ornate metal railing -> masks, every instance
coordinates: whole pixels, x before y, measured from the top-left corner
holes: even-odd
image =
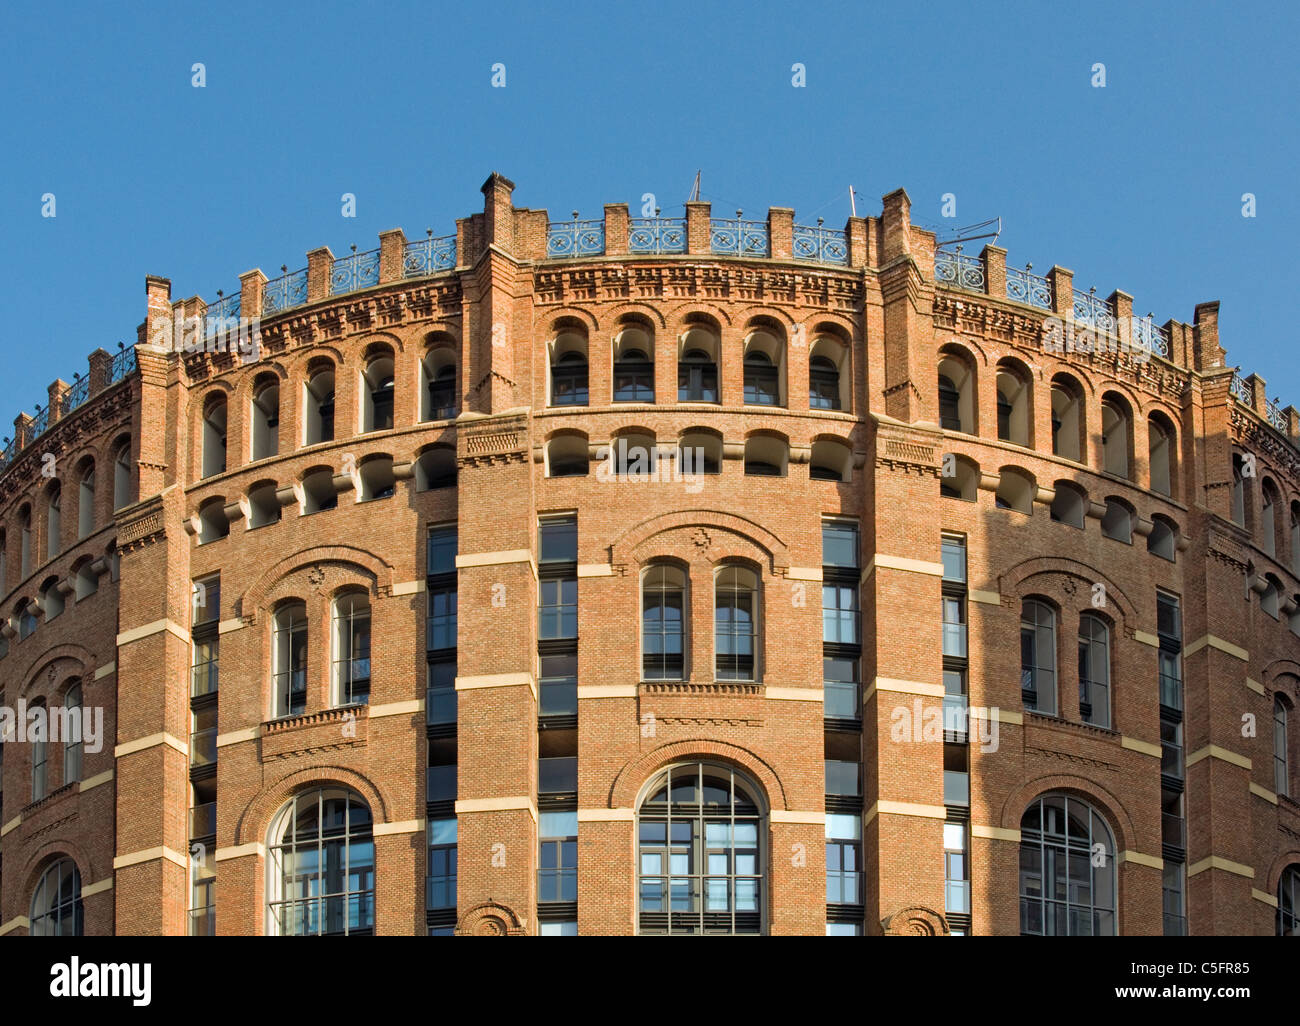
[[[815,227],[795,224],[793,228],[792,251],[795,259],[843,265],[848,264],[848,251],[846,233],[842,230],[835,230],[822,227],[823,221],[820,217]]]
[[[279,278],[268,281],[263,289],[262,316],[268,316],[305,304],[307,300],[307,267],[293,272],[286,272]]]
[[[958,247],[955,251],[935,250],[935,282],[975,291],[986,291],[986,280],[983,262],[980,258],[963,255]]]
[[[1032,265],[1027,265],[1025,270],[1007,267],[1006,293],[1007,298],[1041,308],[1049,310],[1053,308],[1053,296],[1052,283],[1047,277],[1033,274],[1030,269]]]
[[[629,218],[628,241],[628,252],[632,254],[682,254],[686,252],[686,224],[684,219],[652,217],[652,218]]]
[[[1266,418],[1269,424],[1284,435],[1288,433],[1288,424],[1286,416],[1275,401],[1268,401],[1266,404]]]
[[[1109,301],[1098,298],[1091,291],[1087,293],[1076,291],[1073,297],[1073,318],[1076,323],[1088,326],[1097,331],[1112,335],[1117,335],[1117,324],[1114,311]]]
[[[218,293],[218,299],[213,303],[208,305],[204,317],[204,334],[205,338],[237,328],[241,314],[242,293],[237,291],[228,296]]]
[[[0,468],[8,466],[20,450],[22,446],[17,439],[7,442],[0,452]]]
[[[27,436],[26,441],[30,442],[45,432],[49,427],[49,408],[42,409],[38,404],[35,408],[36,414],[27,427]]]
[[[736,219],[710,219],[711,250],[714,254],[740,256],[768,256],[770,251],[768,226],[765,221],[743,220],[738,210]]]
[[[109,385],[114,384],[124,379],[136,370],[137,364],[136,355],[134,347],[127,347],[122,349],[114,357],[110,368]]]
[[[1253,409],[1254,404],[1253,387],[1234,372],[1230,385],[1229,392],[1231,396],[1241,403]]]
[[[379,283],[380,261],[380,250],[376,249],[360,253],[355,252],[357,247],[353,246],[351,255],[336,258],[332,263],[330,278],[330,295],[345,294],[374,286]]]
[[[1170,352],[1169,333],[1163,328],[1159,326],[1149,317],[1143,318],[1133,317],[1132,322],[1132,344],[1134,348],[1141,349],[1168,359]]]
[[[434,238],[430,230],[425,240],[407,243],[404,250],[403,265],[403,278],[414,278],[426,276],[442,271],[454,268],[456,264],[456,235]]]
[[[603,255],[605,248],[605,228],[603,219],[591,220],[579,220],[575,210],[573,220],[566,222],[548,222],[547,239],[547,257],[566,257],[590,255]]]
[[[89,377],[82,378],[78,375],[72,384],[65,389],[59,398],[59,409],[61,417],[67,415],[85,402],[89,396]]]

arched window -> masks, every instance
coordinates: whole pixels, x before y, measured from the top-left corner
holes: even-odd
[[[1176,559],[1177,539],[1177,525],[1172,521],[1158,514],[1152,516],[1152,528],[1147,538],[1147,551],[1155,555],[1172,562]]]
[[[39,801],[49,793],[48,780],[48,719],[45,700],[39,698],[31,703],[31,711],[37,713],[37,717],[32,721],[36,724],[29,735],[32,755],[31,786],[32,802]]]
[[[1291,865],[1285,869],[1279,882],[1277,911],[1275,919],[1276,925],[1276,935],[1281,936],[1300,936],[1300,865]]]
[[[1149,464],[1150,486],[1152,490],[1168,496],[1172,496],[1174,459],[1174,433],[1171,425],[1161,414],[1153,414],[1148,422]]]
[[[363,396],[361,429],[362,433],[390,430],[394,427],[394,361],[390,355],[374,355],[367,364],[361,383]]]
[[[113,462],[114,468],[114,476],[113,507],[114,511],[122,508],[130,503],[132,498],[131,444],[128,440],[120,446],[116,452]]]
[[[950,352],[946,354],[941,353],[938,368],[938,392],[940,425],[942,429],[971,434],[976,433],[974,373],[965,356]]]
[[[334,437],[335,390],[335,375],[331,365],[316,370],[304,385],[305,407],[304,430],[304,445],[310,445],[331,441]]]
[[[684,676],[684,654],[685,575],[678,567],[655,564],[644,571],[642,579],[642,677],[646,680],[681,680]]]
[[[1031,402],[1032,395],[1030,380],[1026,371],[1010,362],[1005,362],[997,368],[995,384],[997,397],[998,439],[1026,447],[1030,446],[1032,421]]]
[[[645,333],[638,329],[628,329],[621,333],[615,344],[613,401],[618,402],[640,402],[649,403],[654,401],[654,364],[648,353],[652,352]]]
[[[303,514],[308,515],[337,508],[337,491],[333,481],[334,474],[332,468],[312,468],[305,473],[302,480],[303,494]]]
[[[587,359],[581,352],[571,351],[557,358],[552,370],[552,406],[584,406],[589,403]]]
[[[1231,509],[1230,511],[1231,519],[1240,526],[1246,526],[1246,508],[1245,495],[1246,489],[1244,468],[1245,462],[1241,454],[1233,453],[1232,460]]]
[[[43,872],[38,882],[31,901],[29,936],[83,936],[84,921],[79,870],[70,858],[59,858]]]
[[[785,476],[788,463],[788,445],[783,439],[769,435],[754,435],[746,439],[744,453],[744,471],[746,475],[757,476]]]
[[[1294,573],[1300,574],[1300,503],[1292,502],[1290,509],[1289,533],[1290,547],[1290,567]]]
[[[199,544],[206,544],[227,537],[229,533],[229,519],[225,512],[223,499],[215,498],[204,503],[199,510],[199,523],[198,540]]]
[[[54,559],[61,550],[61,488],[58,482],[52,482],[47,492],[46,537],[46,559]]]
[[[227,403],[224,395],[214,395],[205,402],[202,429],[202,446],[201,477],[206,478],[225,472],[226,467],[227,423]]]
[[[719,401],[717,364],[709,353],[702,349],[694,348],[686,351],[679,362],[678,385],[678,402],[708,402],[715,403]]]
[[[456,486],[457,481],[457,465],[454,447],[436,446],[422,452],[416,461],[415,474],[416,491],[422,491]]]
[[[1111,727],[1109,699],[1110,695],[1109,631],[1105,622],[1093,614],[1083,614],[1080,618],[1078,645],[1078,660],[1080,716],[1083,722],[1105,728]]]
[[[334,603],[333,616],[334,626],[333,681],[335,705],[367,704],[369,699],[371,678],[370,654],[371,648],[371,610],[367,595],[357,592],[350,592],[337,598]]]
[[[1279,616],[1280,600],[1280,582],[1272,574],[1264,576],[1264,589],[1261,594],[1260,599],[1261,610],[1267,615],[1276,620]]]
[[[777,368],[766,353],[757,350],[747,353],[744,359],[744,402],[748,405],[761,405],[774,406],[779,405],[779,384]]]
[[[940,496],[971,502],[977,502],[980,472],[978,467],[970,458],[950,453],[943,454],[940,482]]]
[[[63,786],[81,780],[82,774],[84,738],[82,730],[82,689],[79,682],[71,685],[67,690],[64,697],[65,721],[65,730],[69,732],[64,736],[63,755]]]
[[[757,607],[758,601],[756,575],[745,567],[725,566],[715,572],[715,675],[718,680],[756,680]]]
[[[422,397],[421,421],[434,421],[454,418],[458,412],[456,389],[456,358],[453,349],[447,346],[439,346],[425,356],[420,368],[424,389]]]
[[[638,933],[643,934],[701,935],[706,934],[761,934],[763,927],[766,814],[757,788],[738,772],[725,766],[696,762],[667,767],[647,785],[637,811],[638,865]]]
[[[51,577],[42,583],[40,591],[40,604],[44,621],[49,622],[61,615],[65,607],[65,600],[57,577]]]
[[[276,523],[281,520],[281,507],[277,494],[277,485],[274,481],[258,483],[250,488],[248,494],[249,511],[248,526],[250,530]]]
[[[31,635],[36,630],[38,622],[34,609],[34,604],[29,599],[22,599],[18,605],[16,612],[18,627],[18,638],[21,642]]]
[[[1077,462],[1081,461],[1083,426],[1082,387],[1069,375],[1057,375],[1053,378],[1051,390],[1051,409],[1053,454]]]
[[[1122,501],[1113,497],[1107,497],[1106,506],[1101,522],[1102,533],[1105,537],[1128,544],[1132,544],[1132,528],[1133,514],[1131,509]]]
[[[823,337],[816,339],[810,349],[809,370],[810,385],[809,394],[809,407],[815,410],[845,410],[849,408],[847,389],[847,346],[837,338]]]
[[[1284,700],[1279,696],[1275,696],[1273,707],[1273,734],[1275,793],[1284,796],[1290,796],[1289,780],[1287,710]]]
[[[20,539],[20,580],[24,580],[32,573],[32,546],[31,513],[30,507],[24,506],[19,513]]]
[[[1021,675],[1022,697],[1025,708],[1048,715],[1056,715],[1056,624],[1054,610],[1041,601],[1031,599],[1023,601],[1021,620]]]
[[[1103,470],[1123,478],[1130,478],[1130,450],[1132,434],[1132,419],[1127,403],[1115,393],[1107,393],[1102,402],[1102,430]]]
[[[95,464],[91,462],[84,467],[79,481],[78,498],[78,540],[82,539],[93,533],[95,518]]]
[[[357,793],[341,788],[321,788],[295,796],[275,818],[268,836],[268,932],[278,936],[371,935],[374,929],[375,858],[372,814],[367,804]]]
[[[255,385],[251,413],[252,428],[251,437],[251,459],[255,461],[276,456],[279,451],[279,436],[280,388],[278,379],[270,376]]]
[[[277,717],[303,713],[306,707],[306,686],[308,635],[305,602],[290,602],[280,607],[274,614],[272,623],[273,715]]]
[[[683,476],[720,474],[723,455],[723,442],[721,436],[710,430],[697,429],[684,432],[679,439],[678,452],[679,469]]]
[[[395,494],[396,478],[393,469],[393,458],[385,454],[379,454],[366,459],[358,468],[359,486],[357,490],[357,501],[364,502],[388,498]]]
[[[1261,488],[1261,511],[1258,538],[1261,549],[1270,556],[1276,556],[1276,527],[1277,491],[1271,479],[1265,478]]]
[[[1054,486],[1054,497],[1050,510],[1050,520],[1080,529],[1084,529],[1087,504],[1086,495],[1079,487],[1069,482],[1057,481]]]
[[[585,436],[573,434],[561,434],[550,439],[546,444],[545,456],[547,476],[551,477],[586,476],[589,470],[589,449],[588,440]]]
[[[1043,796],[1032,803],[1021,820],[1020,866],[1019,877],[1021,934],[1040,936],[1112,936],[1116,934],[1115,905],[1116,900],[1114,840],[1106,821],[1081,799],[1055,794]]]
[[[821,439],[813,442],[811,449],[811,458],[809,472],[811,479],[846,482],[850,480],[853,458],[851,449],[841,442],[829,439]]]
[[[1037,491],[1036,485],[1032,477],[1027,471],[1013,467],[1003,467],[1000,472],[999,481],[995,496],[995,507],[1032,515],[1032,503]]]

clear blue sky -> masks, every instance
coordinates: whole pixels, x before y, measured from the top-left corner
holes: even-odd
[[[493,169],[516,181],[516,204],[547,208],[556,219],[655,192],[666,216],[680,213],[696,168],[703,168],[703,195],[724,210],[762,216],[769,205],[794,206],[797,221],[843,225],[849,183],[859,191],[859,213],[878,213],[880,196],[902,185],[912,197],[914,221],[951,227],[1001,215],[1011,263],[1073,268],[1077,286],[1134,294],[1136,312],[1191,321],[1194,303],[1218,298],[1228,361],[1267,378],[1269,395],[1300,406],[1296,321],[1288,305],[1300,267],[1297,5],[1096,4],[721,3],[477,4],[345,4],[321,0],[313,4],[63,4],[7,8],[0,52],[0,274],[5,363],[0,379],[0,427],[9,435],[15,413],[45,399],[48,382],[83,370],[90,350],[132,340],[144,310],[144,275],[169,276],[175,298],[234,290],[240,271],[303,266],[309,248],[373,248],[378,231],[402,226],[410,237],[454,232],[454,219],[481,210],[480,184]],[[957,219],[942,220],[941,195],[957,195]],[[357,218],[341,217],[341,194],[357,195]],[[41,195],[55,193],[57,218],[41,218]],[[191,87],[193,63],[206,64],[207,88]],[[491,88],[491,65],[506,65],[506,88]],[[1241,217],[1241,195],[1257,196],[1257,217]],[[1105,63],[1107,87],[1091,87],[1093,63]],[[793,63],[806,65],[806,88],[791,86]]]

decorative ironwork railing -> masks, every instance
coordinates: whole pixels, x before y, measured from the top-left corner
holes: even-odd
[[[766,221],[745,220],[741,218],[738,210],[736,219],[710,219],[711,250],[714,254],[740,256],[768,256],[770,251],[768,227]]]
[[[82,378],[78,375],[72,384],[65,389],[59,399],[60,416],[66,416],[85,402],[89,396],[89,377]]]
[[[262,316],[269,316],[305,304],[307,300],[307,267],[296,271],[283,273],[281,277],[267,282],[263,291]],[[282,271],[287,271],[282,264]]]
[[[1053,296],[1052,283],[1047,277],[1033,274],[1030,269],[1032,265],[1027,265],[1025,270],[1007,267],[1006,293],[1007,298],[1044,309],[1053,309]]]
[[[134,347],[127,347],[122,349],[114,357],[110,368],[109,385],[114,384],[124,379],[137,369],[137,361]]]
[[[1163,328],[1155,324],[1149,315],[1145,318],[1133,317],[1132,322],[1132,344],[1134,348],[1143,350],[1165,358],[1169,358],[1170,350],[1170,344],[1168,332]]]
[[[1286,416],[1278,405],[1276,401],[1268,401],[1266,405],[1266,419],[1270,425],[1283,434],[1287,434],[1288,430],[1288,425]]]
[[[684,254],[686,250],[686,224],[683,218],[629,218],[628,243],[628,251],[632,254]]]
[[[954,251],[935,250],[935,278],[936,282],[974,291],[986,291],[986,280],[983,262],[980,258],[963,255],[959,247]]]
[[[49,424],[49,411],[48,407],[43,410],[38,404],[35,408],[36,414],[27,427],[27,437],[26,441],[30,442],[48,430]]]
[[[218,293],[218,300],[207,306],[204,318],[204,334],[205,338],[238,328],[241,311],[242,293],[237,291],[227,296]]]
[[[575,210],[573,220],[566,222],[548,222],[547,239],[547,257],[562,257],[592,255],[603,255],[605,248],[605,228],[603,219],[589,220],[579,220]]]
[[[1234,372],[1230,385],[1229,392],[1231,396],[1244,405],[1253,408],[1254,404],[1253,387]]]
[[[843,265],[848,264],[848,251],[846,233],[842,230],[835,230],[822,227],[823,221],[820,217],[815,227],[795,224],[793,228],[792,251],[795,259]]]
[[[337,258],[333,261],[330,277],[330,295],[345,294],[374,286],[379,283],[380,257],[380,249],[357,253],[355,244],[350,255]]]
[[[1073,318],[1076,323],[1086,325],[1097,331],[1112,335],[1117,335],[1117,324],[1114,311],[1109,301],[1098,298],[1092,291],[1086,293],[1075,291],[1073,298]]]
[[[456,235],[434,238],[430,229],[425,240],[407,243],[404,250],[403,265],[403,277],[408,278],[423,277],[437,272],[454,268],[456,264]]]
[[[16,439],[8,442],[0,452],[0,468],[6,467],[10,463],[11,463],[21,448],[20,442]]]

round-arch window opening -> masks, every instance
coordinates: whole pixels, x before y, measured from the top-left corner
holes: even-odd
[[[1048,936],[1112,936],[1116,934],[1115,907],[1116,898],[1114,841],[1105,820],[1089,805],[1080,799],[1058,794],[1042,796],[1031,804],[1022,818],[1019,863],[1021,935]]]
[[[271,932],[282,936],[327,935],[367,935],[374,932],[375,858],[372,815],[368,806],[358,794],[342,788],[322,788],[298,794],[277,815],[268,838],[268,904]]]
[[[762,847],[766,817],[756,788],[743,776],[729,767],[701,762],[673,765],[659,772],[646,789],[637,813],[639,933],[685,935],[720,934],[758,934],[762,933],[766,857]]]
[[[30,921],[29,936],[82,936],[84,931],[84,918],[79,870],[70,858],[62,858],[49,866],[42,874],[33,894]]]

